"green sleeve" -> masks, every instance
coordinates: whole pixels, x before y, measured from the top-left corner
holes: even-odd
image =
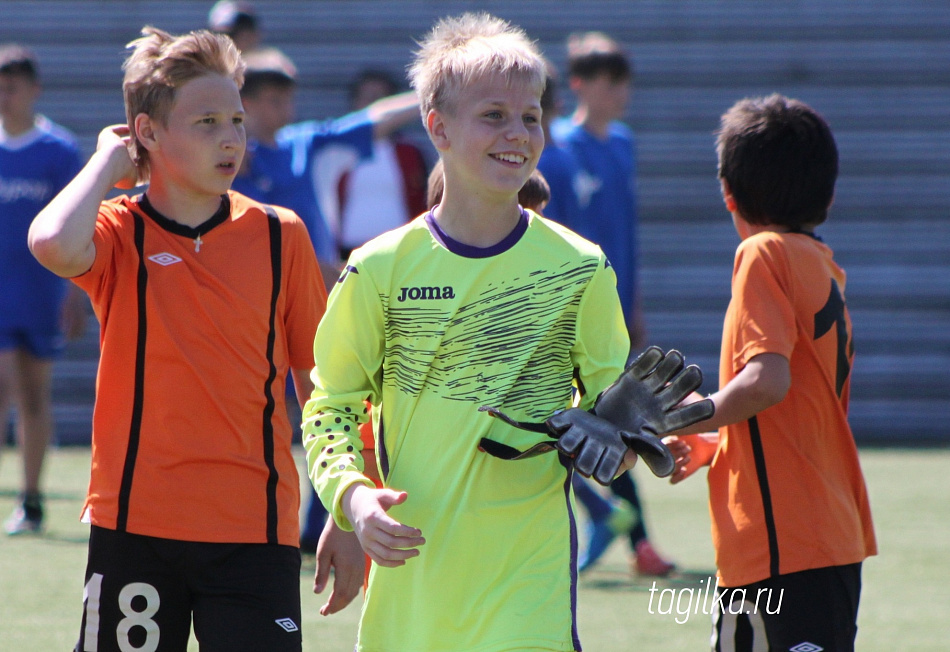
[[[584,292],[578,311],[576,339],[572,351],[572,357],[582,393],[579,407],[589,409],[601,392],[618,378],[624,367],[629,350],[629,337],[625,326],[616,286],[615,272],[602,255],[600,264]]]
[[[384,347],[383,311],[379,295],[367,271],[358,265],[349,265],[329,296],[326,312],[317,330],[314,346],[315,365],[312,375],[315,388],[304,409],[303,420],[303,443],[306,451],[309,475],[319,497],[340,527],[346,530],[352,529],[341,508],[341,497],[357,481],[372,487],[374,483],[363,474],[362,445],[358,426],[369,419],[364,401],[378,404],[381,386],[381,371]]]

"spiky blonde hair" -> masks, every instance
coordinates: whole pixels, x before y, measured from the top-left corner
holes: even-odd
[[[545,65],[538,49],[521,28],[512,25],[508,22],[480,11],[440,19],[419,46],[409,70],[410,81],[419,98],[422,115],[426,116],[431,109],[449,112],[454,111],[454,102],[462,88],[474,79],[489,74],[501,74],[508,78],[509,83],[516,79],[536,87],[540,98],[545,82]]]

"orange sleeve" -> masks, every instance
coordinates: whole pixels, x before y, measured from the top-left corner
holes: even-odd
[[[790,296],[790,276],[787,259],[782,251],[756,240],[742,242],[737,254],[732,287],[737,319],[734,346],[733,371],[741,370],[751,358],[763,353],[777,353],[790,359],[797,335],[796,318]]]

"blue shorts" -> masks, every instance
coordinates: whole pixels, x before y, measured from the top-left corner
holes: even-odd
[[[38,358],[51,359],[58,357],[65,347],[65,336],[60,332],[43,329],[17,328],[0,328],[0,351],[15,350],[23,350]]]

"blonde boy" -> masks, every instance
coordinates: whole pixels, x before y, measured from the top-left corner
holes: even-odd
[[[301,650],[298,530],[299,490],[284,402],[287,373],[291,370],[300,395],[308,394],[313,335],[326,302],[323,284],[304,225],[291,211],[265,206],[228,190],[245,152],[244,114],[239,93],[245,67],[230,38],[203,31],[177,37],[146,27],[125,64],[124,90],[128,125],[103,129],[97,151],[79,174],[35,219],[30,230],[30,248],[43,265],[87,291],[102,326],[101,355],[93,429],[92,474],[83,516],[91,522],[83,623],[77,650],[186,650],[191,622],[203,650]],[[361,556],[349,567],[341,563],[337,600],[345,603],[359,588]],[[142,195],[102,201],[113,186],[129,187],[135,179],[151,182]]]
[[[477,410],[482,405],[496,405],[517,420],[540,421],[571,403],[573,379],[578,377],[584,408],[621,373],[629,346],[612,271],[600,249],[560,226],[518,206],[518,193],[534,169],[543,148],[540,99],[544,84],[544,63],[523,31],[484,13],[440,20],[422,43],[410,72],[428,134],[443,160],[445,185],[442,201],[434,210],[354,251],[332,295],[315,341],[314,395],[306,405],[304,431],[311,476],[322,500],[341,527],[354,530],[373,563],[361,620],[358,649],[421,652],[439,650],[580,650],[576,621],[576,529],[570,501],[570,460],[547,454],[514,463],[491,457],[476,448],[483,436],[523,450],[546,437],[514,428]],[[377,490],[363,474],[358,426],[368,418],[363,407],[366,398],[373,406],[378,462],[385,487]]]

